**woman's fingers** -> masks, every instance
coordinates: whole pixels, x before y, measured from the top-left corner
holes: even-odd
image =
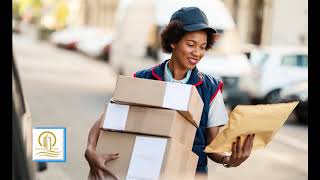
[[[103,158],[107,161],[113,160],[119,157],[119,153],[115,153],[117,154],[107,154],[103,155]]]
[[[235,157],[236,155],[236,142],[233,142],[232,145],[232,155],[231,156]]]
[[[102,180],[109,176],[110,176],[114,179],[117,180],[117,177],[103,165],[104,166],[101,166],[97,167],[96,171],[93,171],[96,173],[92,173],[93,175],[93,179],[100,180]]]
[[[250,135],[250,138],[248,138],[247,144],[245,148],[247,158],[249,155],[250,155],[252,150],[254,139],[255,134]]]
[[[102,171],[103,173],[103,170],[99,167],[95,167],[94,172],[94,176],[96,180],[98,180],[103,179],[103,175],[101,179],[100,175]]]
[[[96,179],[96,173],[97,175],[96,168],[94,166],[90,166],[90,173],[88,174],[91,174],[91,178],[94,180]]]
[[[88,180],[94,180],[93,174],[91,170],[90,171],[88,176]]]
[[[253,134],[251,138],[251,140],[249,144],[251,145],[249,147],[250,151],[251,152],[253,146],[255,134]]]
[[[241,142],[241,137],[237,137],[237,138],[236,142],[233,142],[232,147],[232,153],[230,157],[229,164],[235,167],[239,165],[246,160],[249,156],[251,152],[253,145],[254,138],[254,134],[251,134],[247,136],[242,145]]]
[[[251,140],[252,135],[249,134],[249,136],[248,134],[243,145],[242,150],[243,155],[246,155],[244,156],[248,155],[249,150],[250,146]]]
[[[119,156],[118,152],[117,154],[97,154],[93,159],[96,161],[92,161],[95,163],[89,163],[90,167],[90,170],[88,178],[90,180],[102,180],[108,177],[109,175],[109,178],[115,179],[117,180],[117,177],[106,168],[105,163],[109,161],[113,160],[119,157]]]
[[[104,172],[104,174],[108,176],[111,176],[113,179],[118,180],[118,178],[111,172],[107,169],[105,167]]]
[[[98,174],[97,172],[99,179],[100,180],[104,180],[105,179],[104,172],[102,170],[98,170]]]
[[[241,138],[239,137],[237,137],[236,150],[236,156],[237,158],[241,158],[241,153],[242,155],[241,148]]]
[[[94,174],[91,170],[88,177],[88,180],[98,180],[98,178],[95,172]]]

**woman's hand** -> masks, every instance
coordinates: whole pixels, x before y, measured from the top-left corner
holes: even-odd
[[[98,154],[95,149],[91,148],[87,148],[86,152],[85,153],[85,157],[89,164],[90,168],[89,177],[88,175],[88,180],[103,180],[107,178],[107,177],[111,177],[113,179],[117,180],[117,177],[105,167],[105,163],[109,161],[113,160],[119,157],[119,154]]]
[[[245,141],[242,147],[241,146],[241,141],[240,137],[237,137],[237,141],[232,143],[232,153],[229,157],[226,163],[232,167],[236,167],[240,165],[242,163],[250,156],[253,145],[255,133],[247,136]]]

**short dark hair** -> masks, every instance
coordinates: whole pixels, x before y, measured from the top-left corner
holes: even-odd
[[[163,30],[160,35],[161,37],[161,46],[164,52],[168,53],[172,53],[172,49],[171,44],[173,44],[179,42],[182,38],[182,37],[188,32],[183,29],[183,25],[181,22],[177,21],[171,21]],[[207,44],[205,48],[205,50],[208,50],[212,48],[214,43],[214,33],[209,31],[205,31],[207,32]]]

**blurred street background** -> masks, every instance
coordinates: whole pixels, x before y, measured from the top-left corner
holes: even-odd
[[[299,105],[266,149],[253,152],[249,159],[242,166],[228,169],[219,164],[209,161],[209,179],[218,179],[301,180],[308,179],[308,23],[308,2],[304,0],[202,0],[196,1],[152,0],[13,0],[12,38],[14,55],[21,80],[23,91],[33,119],[33,126],[63,126],[67,128],[67,163],[47,163],[47,170],[36,173],[38,180],[73,180],[87,179],[89,168],[84,156],[89,129],[97,119],[112,95],[118,74],[131,75],[137,70],[158,64],[171,56],[160,51],[159,34],[169,20],[172,13],[180,7],[197,4],[207,15],[210,23],[219,33],[215,47],[207,53],[198,66],[200,70],[223,80],[224,84],[223,96],[230,111],[238,104],[252,104],[286,102],[299,99]]]

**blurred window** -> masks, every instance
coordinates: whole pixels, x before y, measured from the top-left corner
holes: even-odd
[[[300,67],[307,68],[308,66],[308,55],[299,55],[298,58],[298,66]]]
[[[285,66],[298,66],[298,55],[287,55],[282,58],[282,62],[281,64]]]
[[[307,68],[308,66],[308,56],[306,55],[287,55],[289,56],[284,56],[282,60],[282,65],[287,66],[291,66]]]

